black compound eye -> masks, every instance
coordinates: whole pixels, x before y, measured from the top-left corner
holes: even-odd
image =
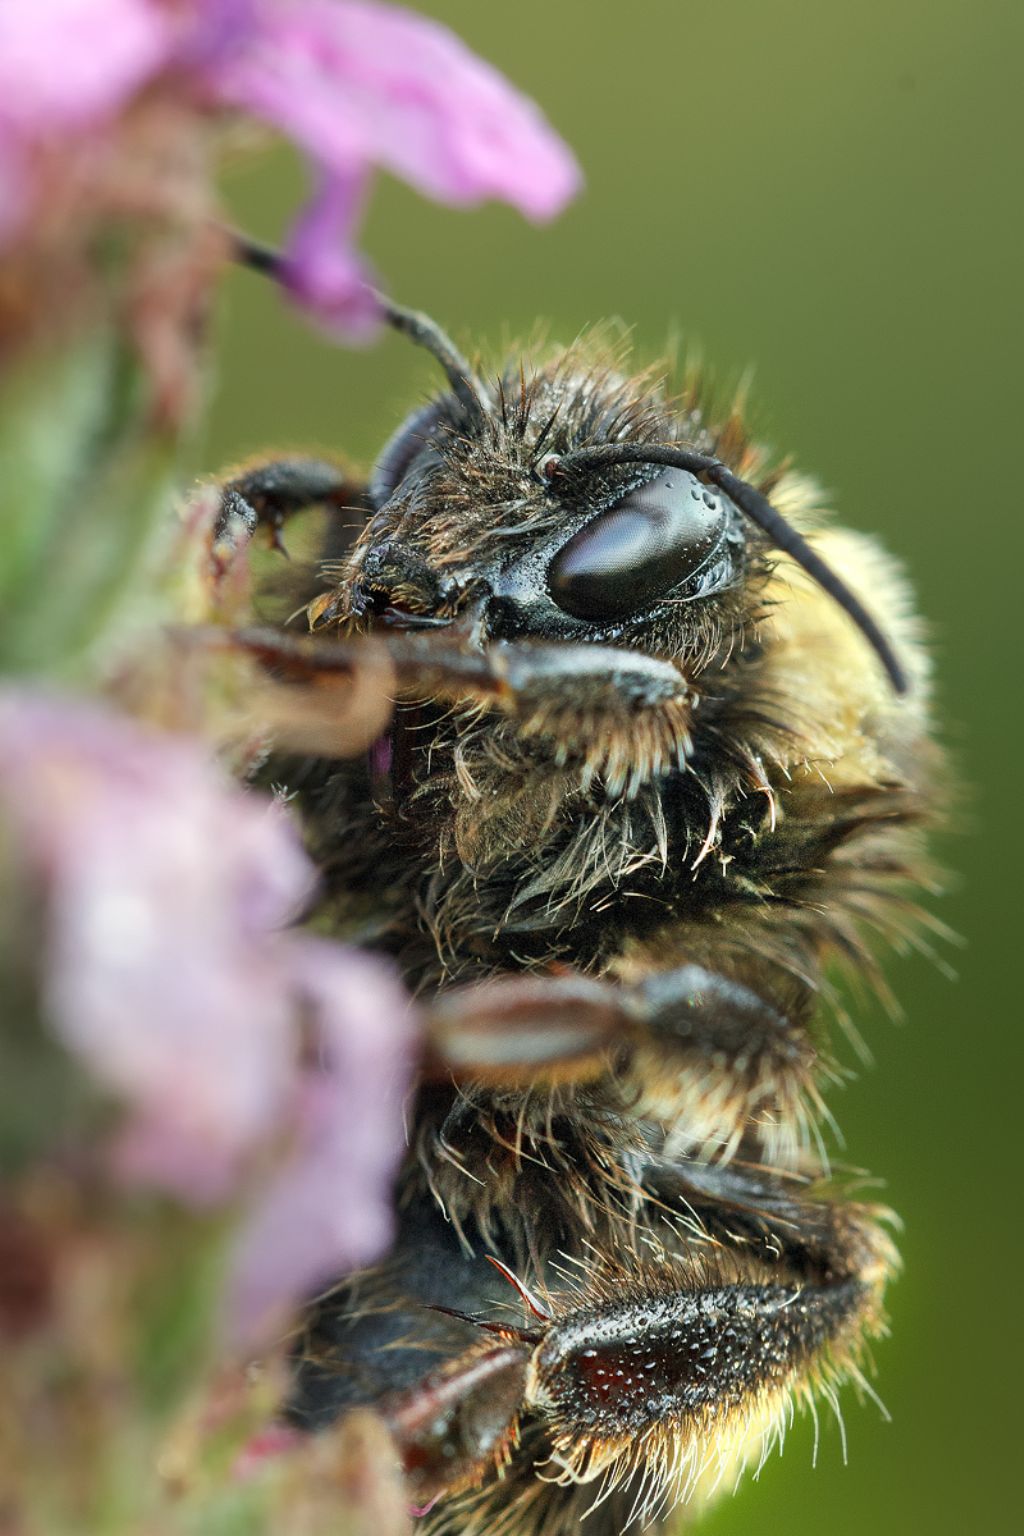
[[[563,546],[549,566],[548,583],[551,595],[562,610],[586,621],[612,621],[646,609],[699,572],[719,545],[726,523],[726,504],[723,498],[687,471],[671,469],[634,491],[612,509],[596,517]]]

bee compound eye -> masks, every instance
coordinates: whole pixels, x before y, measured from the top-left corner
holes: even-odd
[[[693,596],[692,584],[718,547],[726,522],[726,500],[687,471],[671,469],[626,496],[618,505],[598,515],[568,541],[555,556],[548,569],[549,594],[563,611],[587,621],[612,621],[646,609],[687,581],[692,587],[684,595]]]

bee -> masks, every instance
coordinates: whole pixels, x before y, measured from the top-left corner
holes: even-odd
[[[600,335],[489,377],[469,362],[431,319],[385,302],[388,321],[435,356],[446,384],[397,428],[365,483],[333,465],[297,458],[250,465],[223,484],[219,527],[279,529],[292,512],[319,505],[327,531],[296,621],[241,630],[237,638],[283,684],[357,673],[370,657],[387,659],[396,705],[385,731],[357,758],[279,751],[264,772],[297,806],[323,879],[317,920],[396,962],[423,1012],[424,1041],[390,1253],[374,1269],[342,1279],[308,1305],[294,1353],[288,1420],[314,1433],[353,1409],[373,1409],[390,1428],[428,1535],[563,1536],[588,1512],[594,1536],[663,1525],[680,1501],[704,1501],[781,1442],[796,1405],[833,1404],[843,1380],[868,1393],[868,1344],[884,1331],[883,1292],[897,1262],[886,1213],[828,1170],[823,1089],[838,1072],[827,1029],[837,968],[881,987],[877,949],[912,932],[936,777],[928,711],[928,670],[904,577],[873,540],[830,524],[815,484],[750,437],[741,403],[719,413],[696,375],[674,395],[655,371],[636,374]]]

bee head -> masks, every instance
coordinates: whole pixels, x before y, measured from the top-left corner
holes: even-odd
[[[588,361],[575,350],[523,382],[518,365],[498,377],[479,414],[449,393],[412,414],[385,447],[370,483],[374,511],[355,549],[346,578],[352,621],[406,627],[456,627],[475,644],[502,639],[628,644],[658,652],[707,658],[725,636],[760,556],[751,548],[743,515],[732,499],[688,470],[641,463],[600,465],[579,474],[554,474],[551,470],[591,445],[660,440],[678,428],[667,405],[652,392],[649,381],[630,379]]]
[[[785,552],[842,607],[873,647],[897,692],[906,691],[905,675],[886,636],[856,596],[770,501],[762,488],[742,478],[713,452],[700,424],[680,417],[645,377],[630,379],[605,366],[586,368],[574,351],[528,380],[517,366],[488,386],[432,322],[383,301],[390,322],[435,353],[448,375],[451,391],[411,415],[386,445],[370,486],[376,511],[354,553],[351,617],[384,616],[390,624],[457,624],[473,642],[520,638],[630,644],[680,656],[698,671],[735,644],[737,632],[751,616],[773,551]]]
[[[471,643],[514,638],[625,643],[674,654],[697,671],[731,649],[756,603],[757,580],[776,550],[788,556],[834,599],[870,643],[897,693],[906,692],[907,678],[886,635],[861,601],[756,484],[742,477],[651,394],[648,381],[627,381],[609,371],[581,372],[568,359],[527,382],[517,369],[488,385],[434,320],[378,296],[381,313],[391,326],[431,352],[447,375],[448,392],[411,415],[384,448],[369,488],[374,512],[353,553],[343,600],[321,602],[319,615],[361,626],[380,620],[405,626],[456,626]],[[239,238],[238,259],[270,275],[280,275],[279,255]]]

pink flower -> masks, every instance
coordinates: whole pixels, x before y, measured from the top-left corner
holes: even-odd
[[[579,188],[579,173],[574,160],[535,107],[440,24],[400,8],[364,0],[261,0],[257,0],[249,36],[238,50],[225,54],[214,74],[220,96],[280,128],[328,174],[347,177],[381,165],[436,200],[466,207],[491,197],[505,200],[533,219],[551,218]]]
[[[574,158],[533,105],[438,22],[371,0],[125,0],[37,0],[0,13],[0,237],[23,216],[30,147],[100,125],[156,79],[201,111],[235,108],[279,129],[306,153],[315,178],[316,196],[293,228],[284,272],[292,295],[325,328],[359,338],[372,321],[372,303],[365,291],[366,275],[353,243],[369,179],[376,168],[389,170],[431,198],[461,207],[498,197],[535,220],[551,218],[576,193],[580,178]]]
[[[228,787],[195,743],[153,732],[84,702],[7,691],[0,695],[0,806],[48,898],[49,943],[44,965],[45,998],[54,1028],[96,1079],[127,1104],[132,1118],[117,1160],[123,1172],[197,1201],[222,1198],[237,1178],[242,1160],[280,1120],[293,1066],[292,1001],[278,955],[279,931],[314,887],[313,873],[280,807]]]
[[[47,916],[42,966],[44,1006],[54,1030],[100,1086],[122,1103],[125,1117],[114,1146],[114,1167],[122,1179],[159,1188],[194,1205],[220,1201],[250,1186],[258,1165],[266,1191],[249,1202],[235,1257],[228,1308],[234,1339],[248,1342],[315,1284],[377,1257],[390,1235],[390,1185],[402,1146],[401,1111],[413,1047],[412,1015],[398,981],[381,961],[286,929],[313,888],[312,870],[280,806],[227,785],[196,743],[143,728],[95,705],[8,689],[0,694],[0,848],[10,838],[26,890],[41,889]]]
[[[26,142],[40,141],[81,126],[91,127],[114,114],[169,61],[176,40],[171,16],[154,0],[31,0],[0,6],[0,129],[7,143],[15,136]]]
[[[267,1192],[250,1202],[234,1259],[229,1312],[233,1339],[246,1343],[321,1280],[377,1258],[390,1234],[390,1184],[402,1148],[401,1109],[413,1047],[413,1019],[398,980],[376,959],[284,928],[313,890],[313,872],[280,806],[228,786],[195,742],[150,731],[95,705],[8,689],[0,692],[0,832],[11,840],[23,885],[45,896],[46,932],[40,959],[45,1009],[59,1038],[127,1113],[114,1147],[114,1167],[123,1180],[155,1186],[193,1204],[220,1201],[252,1182],[246,1173],[284,1147],[282,1166],[269,1165]]]
[[[411,1015],[398,980],[372,958],[311,938],[295,938],[291,950],[295,982],[307,1005],[313,1045],[296,1090],[293,1155],[272,1181],[244,1227],[236,1247],[228,1297],[232,1333],[240,1343],[261,1335],[295,1296],[377,1257],[385,1246],[392,1225],[388,1193],[401,1149],[394,1130],[400,1122],[412,1042]],[[367,1097],[368,1084],[374,1084],[375,1096]]]
[[[174,36],[168,17],[150,0],[38,0],[23,4],[14,2],[0,5],[0,248],[16,235],[31,211],[34,198],[31,155],[40,146],[87,129],[98,130],[170,59]]]
[[[365,177],[360,173],[347,182],[339,175],[324,176],[321,187],[302,212],[293,229],[282,275],[290,296],[329,333],[356,342],[370,339],[378,327],[378,308],[370,285],[372,278],[352,244],[363,200]]]

